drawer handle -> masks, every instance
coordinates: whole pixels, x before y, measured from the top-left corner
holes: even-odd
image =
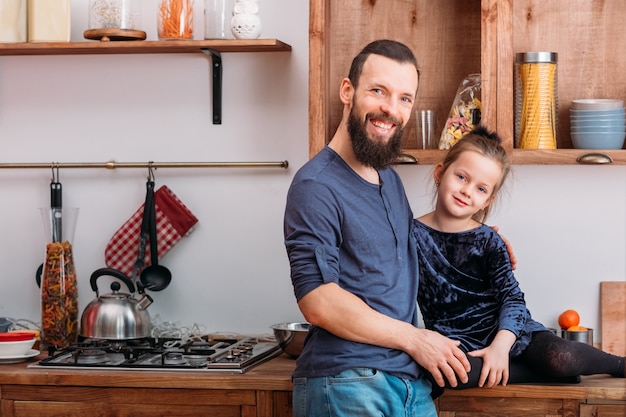
[[[401,154],[394,160],[393,164],[418,164],[418,159],[413,156],[409,154]]]
[[[608,155],[600,153],[588,153],[582,155],[578,157],[576,161],[581,164],[608,164],[613,163],[613,159]]]

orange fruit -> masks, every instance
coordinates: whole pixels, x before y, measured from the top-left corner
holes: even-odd
[[[583,326],[577,325],[576,326],[572,326],[568,328],[567,327],[567,331],[587,331],[588,329],[588,328]]]
[[[558,322],[559,326],[563,329],[568,329],[573,326],[578,326],[580,322],[580,317],[577,311],[569,309],[560,314],[558,318]]]

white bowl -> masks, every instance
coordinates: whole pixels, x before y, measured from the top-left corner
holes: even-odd
[[[616,133],[591,133],[569,132],[572,140],[573,147],[577,149],[623,149],[624,141],[626,137],[626,133],[622,132]]]
[[[624,104],[623,100],[611,99],[576,99],[572,101],[571,108],[578,110],[606,110],[623,108]]]
[[[0,358],[7,357],[14,357],[24,355],[28,353],[33,346],[35,342],[35,337],[29,340],[16,341],[4,342],[0,342]]]

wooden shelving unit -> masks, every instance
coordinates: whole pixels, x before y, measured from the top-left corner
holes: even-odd
[[[436,111],[438,131],[442,132],[459,84],[468,74],[481,73],[482,120],[490,128],[498,131],[515,164],[557,165],[590,163],[599,164],[626,164],[626,150],[596,150],[574,149],[570,138],[569,113],[571,100],[582,98],[626,98],[626,85],[623,74],[626,63],[626,55],[619,53],[621,45],[626,43],[625,9],[621,0],[604,0],[601,7],[587,0],[572,0],[565,6],[559,0],[461,0],[364,2],[360,0],[310,0],[309,52],[310,56],[309,113],[309,156],[315,155],[332,136],[341,118],[342,106],[337,95],[341,79],[347,76],[351,60],[366,43],[381,38],[396,39],[406,44],[416,53],[421,73],[416,109],[431,109]],[[558,130],[556,150],[523,150],[514,148],[513,72],[515,53],[532,51],[558,52]],[[413,117],[405,129],[404,153],[416,159],[419,164],[432,164],[441,161],[446,151],[418,149],[415,122]]]

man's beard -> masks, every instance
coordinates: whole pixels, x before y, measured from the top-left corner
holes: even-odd
[[[385,143],[382,139],[376,138],[370,139],[367,134],[366,128],[366,124],[370,118],[376,118],[388,122],[393,122],[396,126],[401,126],[401,122],[381,115],[368,114],[362,124],[355,112],[354,106],[349,114],[347,127],[351,140],[353,150],[358,161],[365,165],[378,170],[383,169],[392,164],[402,152],[402,137],[403,129],[398,127],[393,135]]]

